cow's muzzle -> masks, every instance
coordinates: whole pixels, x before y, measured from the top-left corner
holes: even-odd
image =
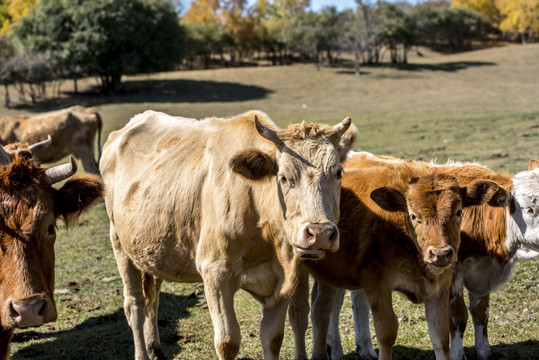
[[[295,246],[294,249],[297,256],[306,259],[320,259],[324,256],[326,251],[335,252],[339,249],[339,232],[337,226],[332,223],[309,223],[303,230],[302,239],[301,243],[306,245],[304,246]]]
[[[40,294],[22,299],[9,299],[7,303],[7,310],[10,322],[17,328],[24,328],[28,327],[39,326],[45,323],[54,321],[57,317],[57,312],[54,304],[46,294]]]
[[[441,268],[447,267],[456,262],[456,253],[452,246],[446,246],[441,248],[429,247],[428,252],[427,258],[427,262],[431,265]]]

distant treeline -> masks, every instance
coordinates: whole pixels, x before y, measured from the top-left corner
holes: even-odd
[[[356,0],[357,8],[338,12],[335,7],[328,7],[318,12],[308,11],[309,0],[259,0],[254,7],[246,8],[246,0],[196,0],[181,19],[178,4],[172,0],[0,0],[0,18],[4,24],[0,38],[0,82],[5,88],[5,104],[10,104],[9,87],[16,90],[20,101],[41,101],[57,92],[59,82],[68,79],[74,80],[74,88],[77,92],[77,79],[90,76],[98,77],[102,92],[114,92],[121,80],[122,75],[170,70],[182,67],[188,69],[215,66],[238,66],[261,60],[273,65],[288,64],[295,62],[312,62],[318,67],[324,63],[332,65],[342,52],[354,53],[356,73],[360,73],[360,64],[377,64],[385,60],[395,63],[407,63],[409,50],[416,45],[424,45],[443,51],[452,52],[470,49],[473,41],[486,39],[494,30],[488,18],[476,12],[463,8],[453,8],[444,2],[429,2],[414,6],[407,3],[368,2]],[[27,13],[18,17],[9,14],[9,7],[16,2],[27,2]]]

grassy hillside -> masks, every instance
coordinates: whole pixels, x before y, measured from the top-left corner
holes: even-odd
[[[357,77],[351,64],[318,70],[312,65],[248,68],[166,73],[126,78],[121,95],[105,96],[95,94],[75,95],[69,94],[54,103],[34,107],[0,108],[0,115],[25,114],[78,104],[97,106],[104,119],[104,140],[109,132],[122,127],[134,114],[150,109],[188,117],[227,116],[253,109],[265,110],[281,127],[301,120],[334,124],[350,115],[361,132],[355,149],[408,158],[444,161],[448,159],[478,161],[497,170],[513,173],[526,169],[530,158],[539,156],[539,45],[495,48],[453,55],[442,55],[426,51],[420,56],[413,56],[409,65],[364,67],[362,75]],[[61,231],[57,243],[56,283],[59,317],[57,322],[38,328],[17,331],[13,347],[13,359],[129,359],[133,357],[132,337],[123,313],[122,287],[108,238],[108,221],[103,205],[99,204],[87,214],[69,232]],[[539,263],[519,263],[515,279],[491,297],[490,320],[490,339],[496,359],[537,359],[539,355]],[[160,299],[160,332],[165,355],[177,359],[214,359],[212,327],[200,284],[165,284]],[[394,359],[434,359],[422,306],[411,305],[403,296],[394,295],[395,311],[401,320]],[[236,297],[236,307],[242,330],[242,345],[239,358],[260,360],[262,352],[258,336],[261,307],[248,295],[241,290]],[[347,297],[341,322],[344,346],[349,359],[355,359],[350,303]],[[292,333],[287,327],[281,355],[286,360],[293,356]],[[473,327],[470,321],[465,339],[468,359],[475,359],[472,333]],[[90,92],[96,80],[88,79],[78,85]],[[72,83],[65,82],[62,89],[72,91]]]

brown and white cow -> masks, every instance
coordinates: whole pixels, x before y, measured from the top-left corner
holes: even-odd
[[[468,314],[463,297],[463,287],[468,290],[470,311],[474,324],[477,359],[491,359],[491,351],[487,335],[487,329],[489,310],[489,294],[499,288],[512,277],[516,261],[539,258],[539,160],[530,160],[529,169],[513,176],[492,171],[485,167],[477,164],[451,162],[441,165],[419,161],[402,160],[385,156],[377,156],[367,153],[354,153],[347,162],[345,166],[356,167],[370,166],[374,164],[403,163],[413,166],[419,171],[429,171],[433,168],[456,177],[462,185],[481,179],[491,180],[511,191],[510,206],[506,209],[485,204],[465,210],[461,230],[462,243],[459,250],[455,281],[452,285],[450,303],[451,335],[451,360],[465,359],[462,341],[467,322]],[[356,332],[356,345],[363,358],[370,359],[377,358],[372,345],[368,324],[369,308],[366,302],[365,294],[360,291],[351,291]],[[338,331],[338,319],[344,291],[342,291],[333,311],[328,340],[331,358],[338,359],[343,356]]]
[[[308,261],[304,262],[305,267],[317,280],[312,293],[313,359],[327,359],[326,338],[333,302],[338,288],[353,289],[363,289],[372,310],[376,335],[380,351],[380,359],[391,359],[393,345],[397,337],[398,321],[392,307],[392,291],[398,291],[404,294],[414,303],[424,303],[430,336],[437,359],[449,359],[449,326],[448,307],[449,293],[460,242],[460,229],[463,208],[487,202],[502,204],[510,197],[506,190],[490,181],[478,181],[461,188],[456,179],[433,169],[429,172],[417,173],[414,168],[405,164],[364,167],[360,169],[345,169],[346,174],[343,178],[339,227],[341,237],[339,250],[316,262]],[[308,311],[307,300],[308,288],[299,286],[291,304],[290,312]],[[303,318],[303,324],[292,324],[296,334],[306,330],[307,313],[302,316],[290,316],[293,322]],[[296,349],[296,357],[305,357],[304,349]]]
[[[94,156],[94,144],[97,135],[97,143],[98,151],[100,155],[100,139],[102,124],[101,117],[95,108],[86,108],[82,106],[73,106],[69,108],[34,115],[8,116],[0,118],[0,144],[5,145],[16,142],[31,143],[42,141],[50,135],[53,139],[50,145],[33,151],[33,155],[41,162],[55,162],[70,154],[81,160],[84,168],[87,172],[98,174],[98,164]]]
[[[261,336],[265,359],[277,359],[280,350],[289,295],[293,291],[300,258],[318,259],[339,247],[338,217],[342,169],[341,164],[357,135],[348,117],[335,127],[313,124],[295,124],[286,129],[278,129],[265,113],[254,111],[227,118],[188,119],[150,111],[135,116],[122,130],[111,133],[104,146],[100,166],[105,184],[105,201],[110,221],[112,244],[124,285],[124,310],[134,337],[136,359],[151,359],[164,357],[160,347],[157,323],[158,295],[162,281],[191,282],[204,282],[205,294],[215,331],[214,344],[219,359],[234,359],[239,350],[241,336],[233,305],[235,292],[241,288],[249,292],[264,305]]]
[[[102,183],[97,176],[88,174],[68,181],[59,189],[55,189],[52,185],[73,175],[76,171],[76,163],[72,157],[70,163],[47,169],[41,168],[28,152],[19,154],[11,161],[10,156],[0,146],[0,359],[7,359],[9,352],[9,346],[14,329],[41,325],[56,320],[57,313],[53,295],[54,289],[54,265],[55,261],[54,246],[56,235],[56,219],[63,218],[67,224],[72,223],[81,213],[101,197]]]

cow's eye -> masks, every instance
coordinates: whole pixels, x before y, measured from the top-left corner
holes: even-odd
[[[526,213],[533,215],[534,213],[534,212],[533,208],[529,207],[526,207],[525,209]]]
[[[338,169],[340,170],[337,170],[335,177],[338,180],[342,179],[342,175],[343,173],[342,169]]]
[[[461,216],[462,218],[462,210],[458,210],[456,213],[456,216],[460,218]]]
[[[282,184],[287,184],[288,182],[287,178],[285,176],[281,175],[279,178],[279,180],[281,183]]]
[[[410,214],[409,216],[411,221],[416,221],[417,218],[416,217],[414,214]]]
[[[49,235],[54,235],[55,233],[55,224],[50,224],[48,227],[47,231]]]

